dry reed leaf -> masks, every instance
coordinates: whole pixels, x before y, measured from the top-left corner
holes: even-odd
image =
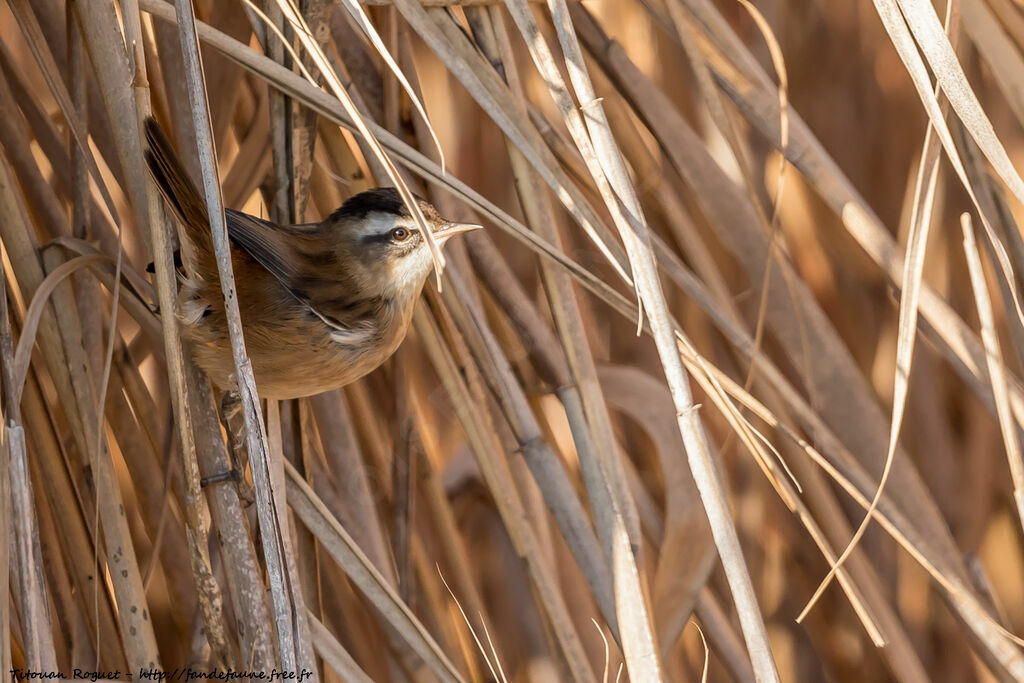
[[[693,369],[695,378],[716,404],[752,455],[780,498],[801,522],[829,564],[834,566],[836,561],[835,554],[814,517],[807,508],[797,491],[793,491],[788,481],[778,472],[773,463],[754,440],[754,433],[766,444],[766,439],[752,428],[729,398],[722,383],[707,361],[699,356],[688,339],[680,333],[676,333],[680,340],[679,346],[681,354]],[[836,571],[841,585],[859,619],[876,647],[884,647],[886,639],[871,612],[865,605],[865,599],[859,586],[855,585],[843,568]],[[786,473],[792,476],[787,467]]]
[[[822,197],[843,220],[844,226],[863,249],[883,270],[891,281],[900,287],[903,255],[878,218],[824,150],[799,116],[794,113],[788,156],[790,160],[816,188]],[[737,74],[733,64],[715,62],[714,67],[719,83],[740,108],[741,112],[777,147],[779,143],[776,106],[767,92],[754,89],[753,81],[768,83],[768,79],[724,23],[720,15],[702,5],[700,17],[714,33],[716,39],[729,48],[729,58],[741,62],[750,74]],[[977,378],[984,364],[984,354],[980,343],[966,325],[927,284],[922,289],[920,308],[925,317],[938,333],[944,350],[956,369],[982,399],[990,402],[990,393],[986,394],[987,383]],[[1013,385],[1011,397],[1016,415],[1024,408],[1017,386]],[[718,59],[726,59],[722,54],[715,54]]]
[[[994,232],[969,180],[942,114],[927,71],[914,43],[914,38],[925,41],[920,46],[936,75],[937,83],[977,144],[1018,200],[1024,202],[1024,182],[1016,172],[966,80],[958,60],[945,34],[940,32],[941,38],[935,38],[933,22],[937,25],[934,9],[915,0],[896,0],[900,6],[888,0],[875,0],[876,8],[912,79],[930,120],[956,172],[979,214],[1006,280],[1010,287],[1017,316],[1024,325],[1024,317],[1012,267],[1004,247]]]
[[[937,41],[932,33],[932,20],[937,21],[932,8],[917,7],[918,14],[909,14],[905,3],[899,6],[906,13],[906,21],[919,40],[934,40],[936,45],[922,43],[921,47],[935,71],[938,83],[976,141],[1018,198],[1024,200],[1024,183],[1016,173],[967,83],[959,63],[944,32]],[[979,211],[981,208],[955,148],[923,63],[914,46],[904,19],[890,0],[876,0],[876,8],[913,79],[931,122],[957,173]],[[908,253],[906,272],[917,276],[908,282],[904,277],[904,290],[912,295],[906,299],[908,312],[901,315],[895,398],[889,448],[872,507],[876,506],[891,472],[905,398],[916,327],[918,289],[923,261],[923,242],[915,239],[910,246],[918,248]],[[981,217],[1012,293],[1018,315],[1024,324],[1024,314],[1021,310],[1012,268],[1003,246],[994,233],[983,212]],[[863,534],[870,520],[870,513],[865,518],[837,562],[841,566]],[[834,565],[801,614],[801,619],[822,593],[834,574]],[[941,65],[936,63],[940,56],[944,60]]]
[[[1024,83],[1021,79],[1021,74],[1024,64],[1020,51],[1003,29],[993,12],[983,0],[965,0],[962,4],[963,25],[966,33],[991,69],[997,84],[1019,123],[1024,123]]]
[[[909,521],[902,511],[884,496],[871,514],[880,524],[949,595],[959,607],[977,621],[971,627],[991,629],[1011,644],[1024,646],[1024,640],[1013,634],[992,618],[972,588],[941,555],[937,553],[931,543],[936,539],[923,536]],[[877,485],[851,456],[826,426],[812,419],[810,428],[823,443],[821,451],[814,447],[774,416],[768,409],[732,380],[712,368],[712,373],[733,398],[771,426],[778,428],[797,445],[820,467],[847,492],[860,507],[869,510],[871,501],[864,492],[877,490]],[[1003,654],[1004,650],[994,649],[996,653]],[[994,646],[1001,641],[990,641]],[[986,635],[983,629],[978,635]]]
[[[707,679],[709,664],[709,647],[703,631],[698,623],[694,621],[694,625],[700,636],[704,651],[704,658],[703,667],[701,675],[701,683],[706,683]]]
[[[315,480],[318,488],[321,479],[336,480],[339,473],[344,473],[344,484],[342,488],[336,484],[334,489],[345,491],[348,495],[338,503],[347,510],[347,519],[359,520],[359,524],[345,525],[363,550],[392,586],[397,586],[397,580],[388,553],[388,543],[378,511],[374,503],[370,477],[351,419],[351,415],[342,392],[338,391],[314,396],[309,399],[315,419],[327,467],[322,474],[314,464]]]
[[[50,297],[60,284],[76,271],[87,267],[97,262],[109,259],[105,254],[92,254],[77,257],[63,264],[47,276],[36,290],[26,313],[23,328],[14,357],[10,372],[12,377],[12,402],[20,403],[21,398],[28,372],[32,349],[35,343],[37,332]]]
[[[912,33],[932,69],[938,84],[970,133],[998,173],[1019,201],[1024,202],[1024,182],[1014,167],[968,82],[958,59],[932,5],[921,0],[896,0],[904,18],[895,22],[894,6],[883,0],[877,0],[876,7],[893,39],[901,42]],[[934,112],[937,106],[934,95],[928,96],[931,90],[924,86],[928,79],[912,60],[909,53],[901,52],[901,56],[911,73],[918,91],[935,126],[941,132],[946,126],[935,120]],[[951,143],[947,147],[955,167],[959,165]]]
[[[961,225],[964,237],[964,247],[981,325],[981,335],[985,346],[992,389],[1002,436],[1013,484],[1013,496],[1017,506],[1018,517],[1024,529],[1024,463],[1008,398],[1007,383],[988,290],[969,214],[961,215]]]
[[[773,269],[778,231],[778,212],[783,195],[786,163],[784,151],[780,156],[780,163],[776,178],[776,188],[770,220],[761,205],[760,196],[755,187],[748,151],[739,138],[734,121],[726,111],[707,64],[697,45],[697,37],[691,26],[680,2],[668,2],[668,8],[672,22],[700,85],[704,100],[719,130],[725,137],[738,164],[753,209],[765,228],[770,250],[765,260],[761,280],[761,292],[754,337],[755,359],[762,346],[765,327],[770,278]],[[779,126],[781,146],[783,151],[788,144],[788,80],[782,51],[769,25],[760,12],[746,0],[738,0],[754,21],[767,46],[778,78]],[[755,364],[752,359],[745,384],[749,387],[752,381]],[[803,338],[802,354],[806,357],[809,350]]]
[[[599,371],[602,385],[610,405],[639,423],[653,440],[662,472],[666,497],[663,535],[660,542],[653,585],[652,602],[660,649],[663,654],[674,642],[674,635],[680,632],[690,616],[698,595],[712,569],[715,557],[713,541],[692,475],[682,461],[675,456],[683,446],[670,409],[671,399],[661,382],[637,369],[628,367],[602,367]],[[656,405],[658,410],[649,410],[650,403]]]
[[[779,167],[776,176],[771,218],[769,222],[769,242],[775,249],[775,238],[778,228],[778,218],[785,185],[786,156],[785,151],[788,145],[789,137],[788,106],[788,77],[781,48],[769,24],[761,12],[747,0],[738,0],[754,21],[768,47],[774,69],[779,82],[778,91],[780,119],[779,121],[780,143]],[[761,339],[764,331],[768,283],[774,258],[769,253],[761,287],[762,295],[755,332],[755,349],[760,349]],[[752,381],[754,364],[752,360],[745,384],[749,387]],[[805,346],[802,351],[805,356],[811,351]]]
[[[738,190],[727,181],[719,168],[706,155],[686,126],[659,94],[653,91],[620,51],[606,48],[593,50],[604,58],[619,75],[619,84],[636,92],[634,100],[645,116],[654,122],[654,129],[665,138],[664,146],[690,182],[701,188],[700,196],[724,227],[746,226],[749,234],[758,235],[753,211],[739,199]],[[814,371],[824,377],[833,376],[837,366],[846,365],[845,373],[853,386],[858,375],[848,360],[848,355],[799,282],[795,282],[796,291],[786,290],[787,295],[796,294],[802,313],[797,315],[787,304],[774,304],[771,310],[774,316],[785,314],[793,316],[791,324],[784,326],[775,321],[777,334],[795,340],[794,348],[813,347],[817,344],[826,344],[830,347],[828,369],[823,364],[820,354],[813,355]],[[763,258],[751,250],[745,252],[748,271],[761,273]],[[837,384],[819,385],[815,393],[839,394]],[[857,394],[851,395],[848,388],[844,388],[837,400],[846,401],[858,398]],[[749,236],[729,243],[743,250]],[[730,195],[735,199],[728,205],[716,198]],[[734,214],[742,207],[745,220],[739,222]],[[702,163],[702,173],[693,169],[699,159]],[[794,282],[795,277],[791,274],[783,278],[786,282]],[[864,394],[859,397],[866,405],[871,400]],[[805,334],[809,336],[810,344],[802,341]],[[595,44],[600,43],[596,36],[590,40]],[[779,268],[788,269],[788,264],[782,263]]]
[[[419,97],[401,69],[390,54],[379,35],[373,26],[361,4],[355,0],[343,0],[342,4],[370,40],[372,45],[401,85],[403,89],[410,98],[413,105],[425,123],[438,156],[443,174],[446,168],[444,153],[436,132]]]
[[[927,128],[917,173],[902,281],[904,285],[900,300],[892,412],[888,447],[875,499],[880,498],[890,473],[904,417],[917,332],[919,299],[936,186],[938,178],[939,143],[930,124]],[[858,527],[843,553],[806,604],[797,619],[798,623],[804,619],[829,583],[834,569],[846,560],[868,527],[863,521]],[[956,34],[959,28],[959,10],[956,2],[947,3],[946,32],[951,35]],[[935,98],[939,97],[940,89],[936,87]],[[939,107],[943,107],[948,102],[944,98]]]

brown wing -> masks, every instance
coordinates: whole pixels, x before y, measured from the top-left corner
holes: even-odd
[[[232,242],[243,249],[258,262],[273,274],[287,287],[294,288],[297,284],[303,260],[298,248],[298,243],[309,238],[295,228],[279,226],[273,223],[233,209],[225,209],[225,215],[229,237]]]
[[[245,213],[229,209],[225,213],[229,235],[232,241],[271,273],[295,299],[330,327],[337,341],[355,344],[365,341],[375,330],[375,311],[368,310],[367,302],[351,297],[352,290],[337,263],[328,238],[322,234],[317,224],[289,226],[281,226]]]
[[[376,303],[370,300],[351,300],[349,284],[338,264],[328,235],[322,235],[319,224],[288,226],[281,226],[241,212],[226,208],[225,217],[230,239],[273,275],[289,293],[332,328],[340,340],[356,343],[372,331]],[[205,203],[194,183],[190,179],[166,135],[153,118],[148,118],[144,124],[148,148],[145,154],[148,165],[165,199],[178,216],[190,245],[186,266],[194,268],[196,274],[208,282],[216,282],[218,278]]]

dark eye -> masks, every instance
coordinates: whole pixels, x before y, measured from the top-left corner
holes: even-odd
[[[411,231],[403,227],[395,227],[391,232],[391,237],[393,241],[400,242],[406,240],[411,235]]]

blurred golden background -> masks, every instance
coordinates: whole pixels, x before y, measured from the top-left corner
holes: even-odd
[[[746,2],[742,0],[252,0],[194,0],[209,109],[186,79],[188,35],[165,0],[9,0],[0,6],[0,217],[6,308],[0,312],[4,432],[0,486],[2,669],[127,671],[309,668],[317,680],[594,680],[979,681],[1024,679],[1019,633],[1024,632],[1024,468],[1019,443],[1024,418],[1021,213],[1024,104],[1024,6],[1016,0]],[[195,179],[213,154],[195,122],[212,129],[224,205],[289,223],[319,221],[355,192],[393,181],[340,102],[342,88],[410,186],[450,217],[487,226],[450,247],[440,292],[431,278],[407,341],[385,366],[343,391],[262,406],[274,509],[246,500],[258,479],[198,486],[230,459],[214,395],[175,333],[172,260],[174,224],[146,176],[138,124],[150,111],[169,130]],[[890,455],[893,466],[872,524],[805,620],[796,621],[862,521]],[[904,413],[897,447],[889,449],[893,412]],[[658,261],[659,281],[643,277],[644,253]],[[683,442],[699,432],[705,459],[701,455]],[[646,325],[638,335],[638,291]]]

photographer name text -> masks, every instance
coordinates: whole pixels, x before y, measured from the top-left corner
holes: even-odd
[[[298,671],[286,671],[274,669],[267,671],[236,671],[232,669],[207,671],[185,667],[166,670],[155,668],[140,668],[136,676],[119,670],[107,671],[97,671],[73,668],[70,676],[60,671],[39,671],[30,669],[16,668],[10,670],[11,680],[20,683],[24,681],[59,680],[79,680],[97,683],[97,681],[122,680],[152,681],[158,683],[201,681],[264,681],[271,683],[276,681],[300,683],[312,677],[312,671],[305,669]]]

